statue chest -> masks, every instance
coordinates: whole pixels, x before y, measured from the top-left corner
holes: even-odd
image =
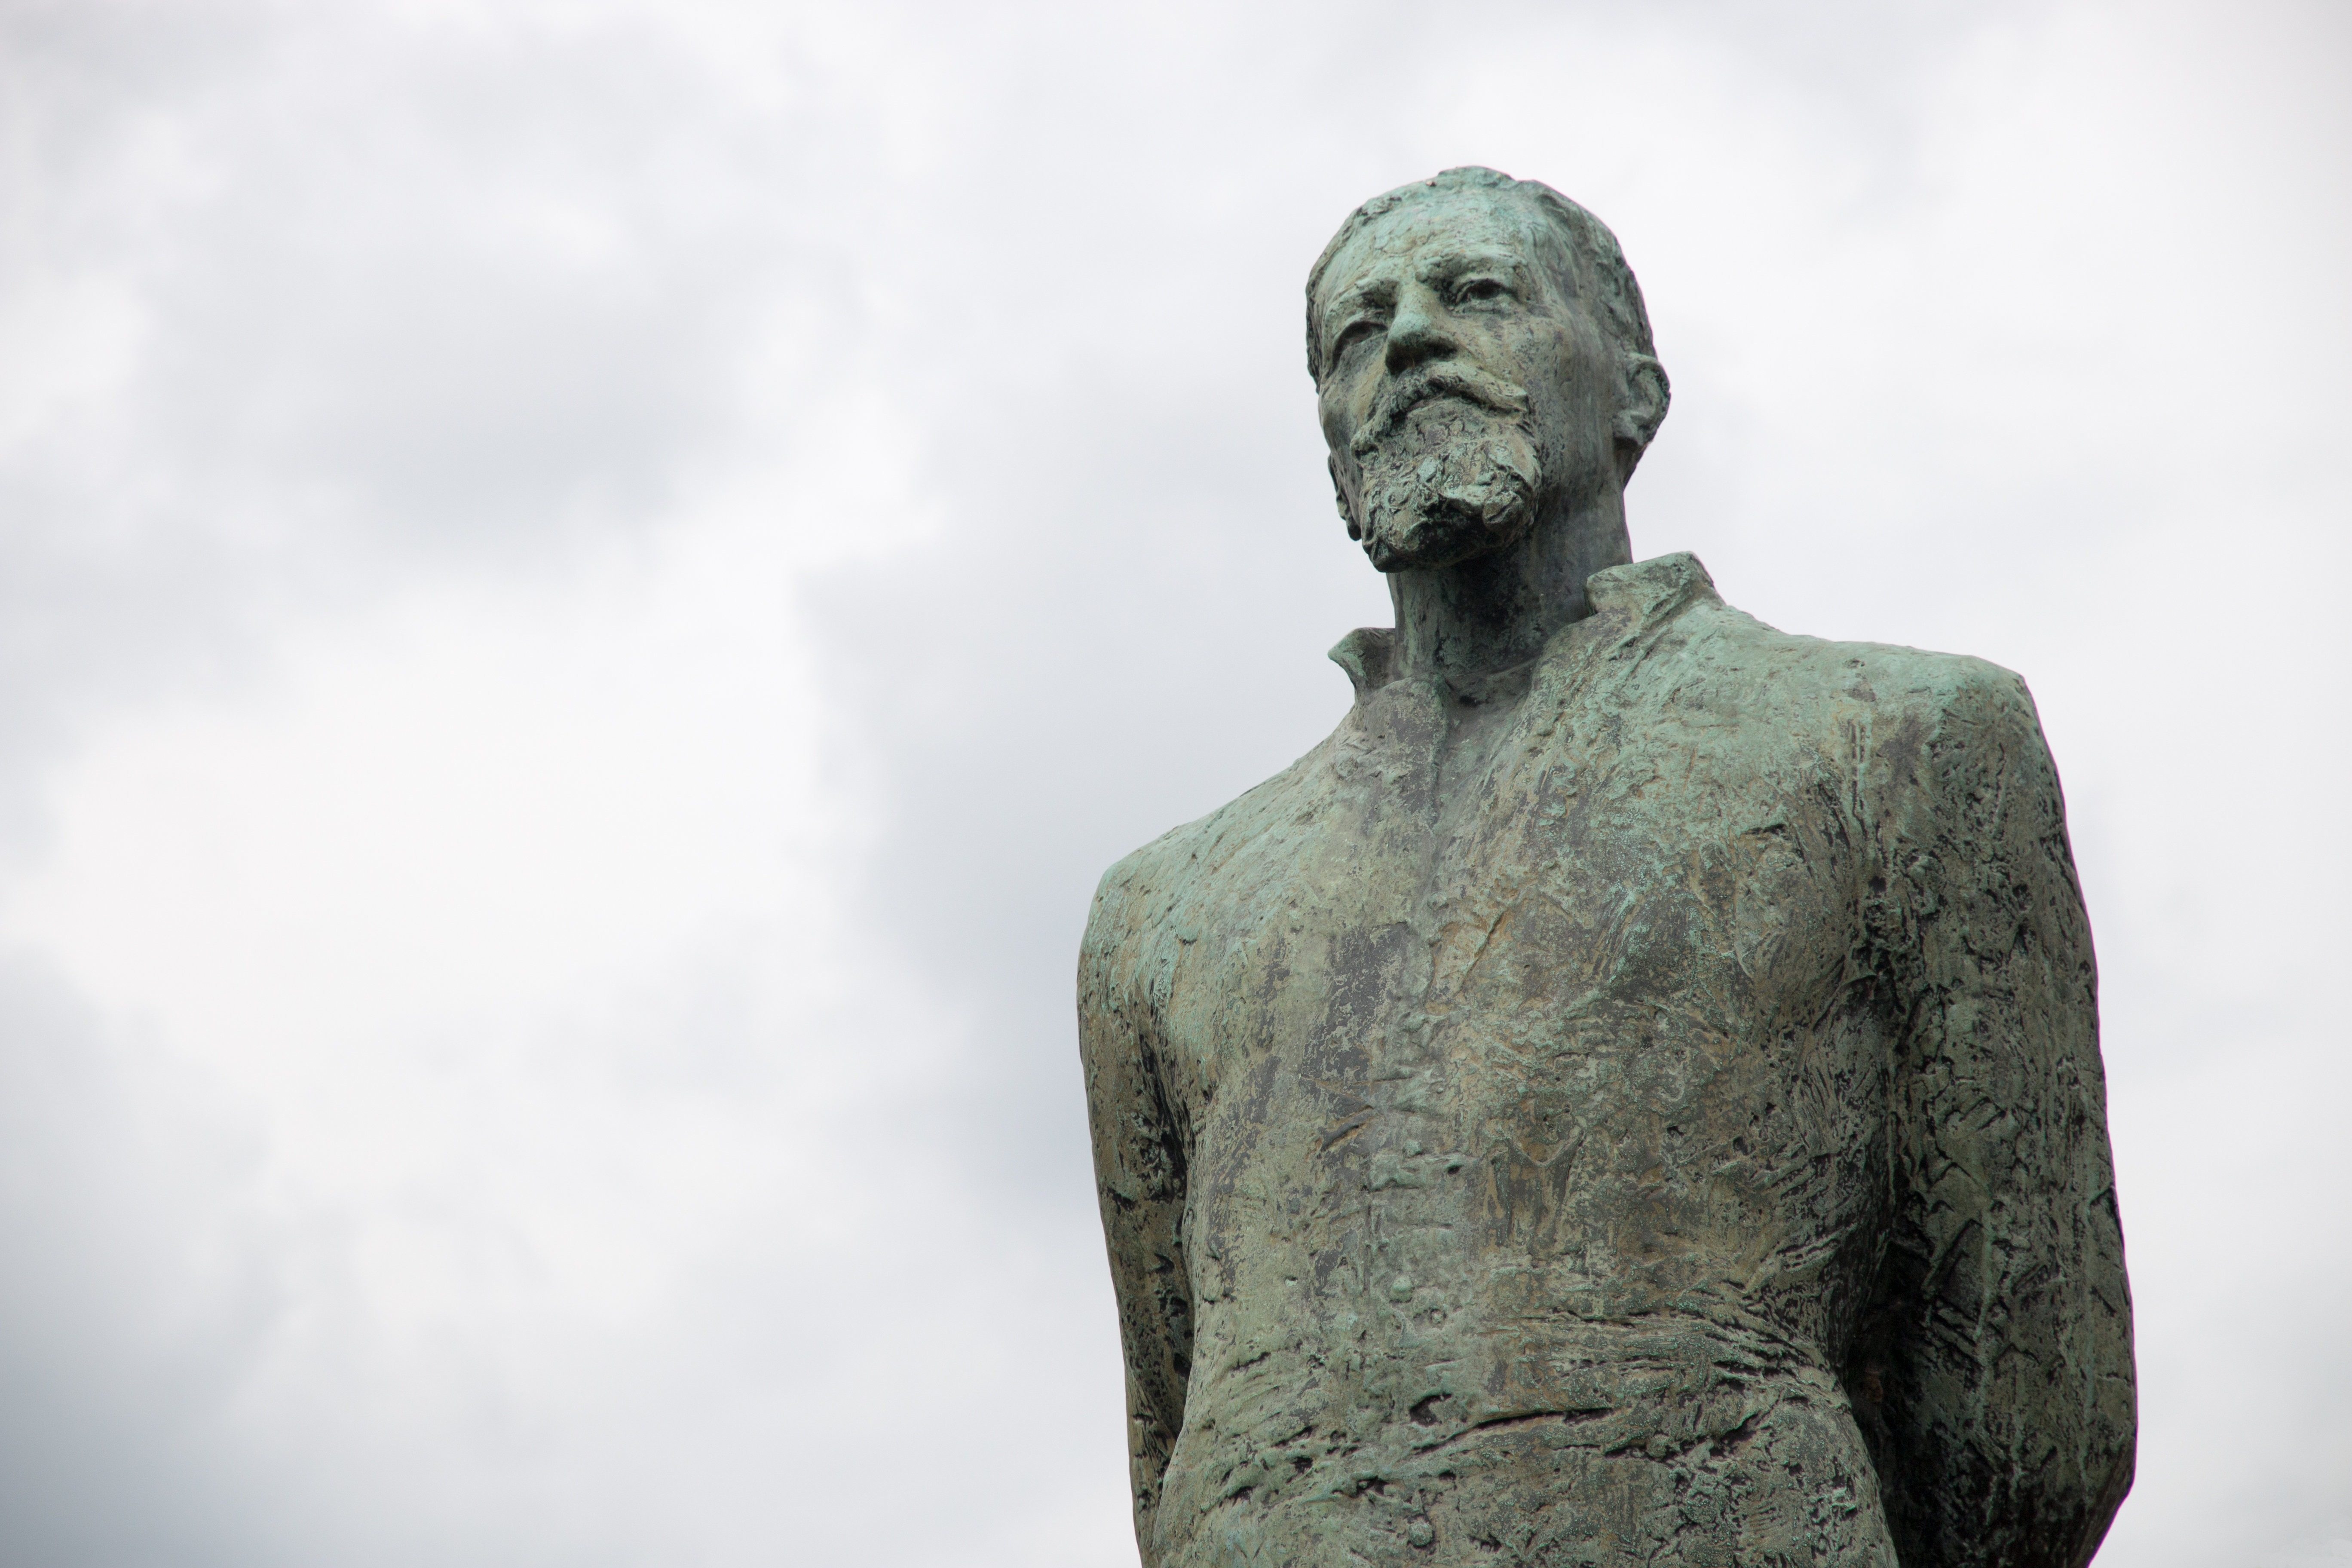
[[[1622,1315],[1698,1291],[1738,1294],[1841,1240],[1875,1207],[1869,1164],[1882,1145],[1888,1051],[1865,978],[1849,973],[1861,867],[1818,788],[1698,752],[1655,747],[1640,756],[1526,745],[1447,800],[1394,764],[1342,777],[1210,866],[1171,906],[1163,1066],[1192,1131],[1196,1270],[1207,1302],[1265,1269],[1256,1287],[1391,1304],[1400,1286],[1428,1310]]]

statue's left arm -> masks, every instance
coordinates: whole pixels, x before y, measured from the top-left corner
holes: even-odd
[[[1868,771],[1886,813],[1877,824],[1881,874],[1868,897],[1874,938],[1901,1025],[1895,1095],[1895,1227],[1876,1300],[1859,1335],[1847,1383],[1877,1457],[1889,1517],[1906,1568],[2079,1568],[2090,1559],[2132,1479],[2136,1417],[2130,1304],[2106,1129],[2092,941],[2068,842],[2058,780],[2021,680],[1992,666],[1968,659],[1950,663],[1906,721],[1878,731]]]

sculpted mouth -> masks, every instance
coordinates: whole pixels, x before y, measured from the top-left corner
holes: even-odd
[[[1509,417],[1523,416],[1528,405],[1525,388],[1481,372],[1460,367],[1439,366],[1393,381],[1384,389],[1371,416],[1350,440],[1350,451],[1359,458],[1365,456],[1415,409],[1427,403],[1453,397]]]

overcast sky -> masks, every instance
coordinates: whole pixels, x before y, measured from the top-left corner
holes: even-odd
[[[2111,1114],[2141,1340],[2140,1479],[2099,1560],[2105,1568],[2305,1568],[2352,1562],[2352,1226],[2342,1152],[2352,1069],[2344,1011],[2352,335],[2352,22],[2340,4],[1296,5],[268,4],[0,0],[0,1560],[13,1568],[716,1568],[793,1563],[1069,1568],[1131,1564],[1116,1331],[1093,1205],[1069,992],[1088,893],[1106,864],[1286,764],[1337,721],[1349,689],[1322,650],[1387,602],[1332,512],[1301,347],[1304,272],[1356,201],[1470,161],[1555,184],[1613,226],[1643,284],[1675,402],[1629,499],[1637,554],[1696,551],[1730,601],[1786,629],[1981,654],[2026,675],[2062,769],[2101,960]]]

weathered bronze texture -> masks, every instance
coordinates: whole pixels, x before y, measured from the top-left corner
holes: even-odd
[[[1101,882],[1080,961],[1078,1008],[1101,1202],[1126,1349],[1137,1535],[1152,1568],[1431,1563],[1811,1568],[2071,1568],[2088,1560],[2131,1481],[2135,1414],[2129,1300],[2105,1122],[2093,953],[2053,765],[2022,681],[1979,659],[1785,635],[1727,605],[1690,555],[1630,562],[1622,493],[1668,401],[1639,292],[1606,228],[1545,186],[1460,169],[1374,200],[1350,217],[1309,279],[1309,350],[1342,517],[1392,587],[1398,626],[1351,633],[1334,651],[1357,693],[1338,731],[1276,779],[1123,859]]]

